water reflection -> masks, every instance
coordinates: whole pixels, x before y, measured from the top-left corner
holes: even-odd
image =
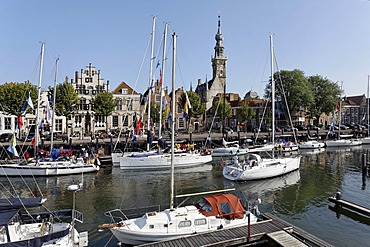
[[[175,171],[175,191],[176,195],[230,188],[236,188],[235,194],[250,201],[261,197],[260,211],[273,213],[285,220],[315,235],[336,246],[368,246],[368,237],[369,226],[365,220],[353,220],[350,215],[341,211],[339,219],[329,208],[332,204],[326,199],[340,190],[344,199],[369,207],[370,203],[369,177],[362,178],[362,156],[365,152],[369,156],[370,146],[364,146],[347,149],[332,149],[314,153],[306,153],[302,156],[300,170],[281,177],[266,180],[235,183],[224,179],[218,163],[206,165],[202,167]],[[141,213],[146,207],[153,206],[163,209],[168,206],[170,193],[170,171],[157,172],[153,171],[122,171],[115,167],[107,167],[102,169],[96,174],[87,174],[83,176],[84,185],[83,190],[77,193],[76,208],[84,213],[85,217],[84,223],[77,226],[80,231],[89,230],[90,246],[116,246],[116,240],[111,238],[110,231],[97,232],[97,225],[109,222],[109,218],[104,216],[104,212],[117,208],[121,208],[125,210],[136,209]],[[3,196],[18,193],[22,196],[29,196],[42,194],[48,198],[47,206],[50,210],[66,208],[72,208],[72,194],[66,190],[68,185],[80,183],[83,179],[79,174],[71,176],[43,178],[11,178],[12,184],[5,178],[0,178]],[[189,200],[189,204],[199,199],[196,197]],[[356,236],[355,240],[347,236]],[[179,200],[175,204],[183,202]]]

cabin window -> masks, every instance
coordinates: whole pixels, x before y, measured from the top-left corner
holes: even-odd
[[[149,225],[149,229],[154,229],[154,225]]]
[[[200,209],[204,210],[205,212],[209,212],[208,213],[212,211],[212,207],[211,206],[206,200],[202,199],[198,202],[198,204]]]
[[[185,220],[187,221],[180,221],[178,225],[179,228],[188,227],[192,226],[191,225],[191,221],[189,220]]]
[[[231,214],[233,212],[231,206],[230,208],[230,204],[228,203],[220,203],[220,208],[222,213],[225,214]]]
[[[206,219],[197,219],[194,221],[194,225],[198,226],[201,225],[206,225],[207,223]]]

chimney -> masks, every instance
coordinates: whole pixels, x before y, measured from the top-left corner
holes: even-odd
[[[75,82],[77,85],[78,79],[78,71],[75,71]]]

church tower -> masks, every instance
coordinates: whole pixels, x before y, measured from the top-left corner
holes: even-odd
[[[218,81],[222,87],[223,89],[226,85],[226,64],[227,58],[224,54],[223,38],[223,34],[221,33],[221,29],[220,16],[218,16],[218,30],[216,35],[215,36],[216,44],[214,48],[215,51],[214,56],[211,60],[212,64],[213,74],[213,79],[214,81]]]

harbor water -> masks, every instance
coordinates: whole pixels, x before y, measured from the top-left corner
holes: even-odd
[[[225,180],[222,175],[222,171],[217,162],[196,168],[179,170],[175,172],[175,190],[177,195],[199,192],[235,188],[234,193],[252,203],[259,197],[262,202],[259,206],[260,213],[269,212],[335,246],[370,246],[369,238],[370,220],[344,209],[339,212],[334,211],[333,204],[328,201],[328,197],[333,196],[340,190],[343,199],[348,200],[366,207],[370,207],[370,177],[362,178],[362,155],[366,153],[369,160],[370,146],[360,146],[358,147],[302,152],[301,166],[299,170],[281,177],[258,181],[237,183]],[[83,188],[76,193],[76,209],[84,213],[84,224],[77,223],[77,230],[89,232],[89,246],[117,246],[117,241],[108,229],[98,231],[98,225],[110,222],[110,218],[104,215],[106,211],[119,208],[126,212],[128,217],[144,213],[147,207],[158,210],[167,208],[170,201],[170,171],[122,171],[118,168],[109,166],[103,168],[97,173],[59,177],[27,178],[1,178],[2,198],[17,193],[21,196],[43,196],[48,199],[45,205],[46,210],[73,208],[73,194],[67,190],[68,185],[83,183]],[[195,197],[190,199],[184,204],[189,204],[200,199]],[[176,199],[177,205],[183,201]]]

